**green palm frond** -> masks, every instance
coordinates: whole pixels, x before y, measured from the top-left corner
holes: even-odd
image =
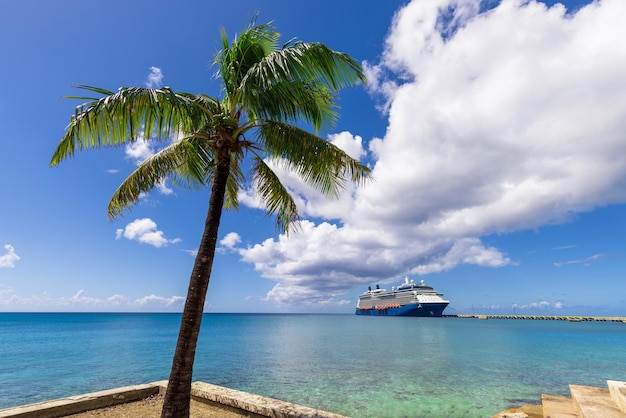
[[[274,51],[249,69],[239,88],[239,94],[244,105],[259,117],[266,117],[270,119],[281,118],[289,120],[296,120],[301,117],[310,122],[318,129],[324,124],[334,122],[336,118],[335,94],[340,88],[366,82],[366,78],[360,65],[348,55],[331,50],[322,44],[298,42],[286,48]],[[304,109],[297,109],[302,104]]]
[[[231,44],[224,29],[221,30],[222,49],[216,56],[214,60],[218,67],[218,74],[223,80],[227,95],[231,96],[236,95],[242,80],[246,75],[249,69],[273,51],[277,49],[278,42],[280,34],[273,29],[271,23],[255,25],[253,21],[242,33],[236,36]]]
[[[198,108],[193,110],[200,112],[204,114],[204,118],[199,118],[206,123],[210,123],[214,122],[216,115],[222,114],[222,105],[219,100],[204,94],[195,94],[180,92],[176,93],[176,94],[196,104]],[[200,130],[207,130],[201,127]]]
[[[172,180],[172,184],[180,188],[186,189],[197,190],[210,184],[210,177],[213,170],[215,151],[207,146],[208,143],[204,137],[198,138],[197,134],[183,139],[180,144],[173,144],[161,151],[164,158],[176,159],[178,162],[175,169],[171,172]]]
[[[293,122],[304,121],[310,122],[317,130],[325,125],[333,126],[337,119],[338,114],[335,102],[336,96],[328,89],[321,85],[308,83],[296,80],[281,80],[262,91],[258,89],[242,89],[240,99],[248,112],[255,119],[264,119]]]
[[[243,187],[245,180],[245,176],[241,169],[241,163],[243,158],[243,154],[232,154],[231,157],[230,174],[226,186],[226,191],[224,207],[226,209],[231,209],[236,210],[239,208],[238,193]]]
[[[101,96],[106,96],[114,94],[114,92],[107,89],[92,86],[82,85],[75,85],[72,87],[78,88],[96,93]],[[64,98],[76,99],[92,101],[96,102],[101,97],[96,97],[74,96],[64,96]]]
[[[282,49],[278,49],[279,34],[268,24],[250,26],[230,44],[225,32],[221,31],[223,48],[214,60],[218,66],[218,72],[224,83],[226,91],[226,100],[232,113],[238,104],[244,108],[251,118],[263,118],[296,121],[300,119],[311,122],[316,129],[327,123],[333,123],[336,119],[335,93],[341,88],[367,82],[366,78],[360,65],[348,55],[333,50],[320,43],[288,42]]]
[[[274,171],[256,154],[253,158],[254,164],[253,168],[254,178],[254,187],[265,207],[268,215],[275,215],[277,228],[287,232],[291,229],[297,228],[298,214],[297,207],[293,198],[289,192],[280,181]]]
[[[274,121],[266,121],[259,129],[259,141],[263,142],[263,148],[270,158],[282,159],[289,169],[294,171],[307,183],[323,194],[336,197],[347,181],[362,183],[370,176],[370,169],[349,156],[345,152],[334,145],[315,135],[294,126]]]
[[[335,91],[361,83],[365,84],[367,80],[360,65],[348,55],[331,49],[320,43],[313,43],[297,42],[283,49],[275,51],[256,64],[247,72],[246,77],[256,81],[251,82],[256,85],[270,85],[281,79],[292,79],[320,83]]]
[[[187,95],[174,93],[168,86],[158,89],[134,88],[121,88],[115,93],[94,87],[84,86],[76,86],[82,89],[106,95],[98,99],[93,99],[77,107],[64,135],[53,155],[50,165],[57,165],[62,160],[73,156],[75,151],[106,146],[115,146],[134,141],[142,134],[144,138],[167,139],[174,133],[182,131],[191,132],[200,125],[206,124],[207,114]]]
[[[177,177],[180,187],[182,179],[188,186],[199,185],[205,185],[212,159],[211,153],[200,146],[200,142],[188,137],[166,147],[144,161],[126,178],[114,193],[109,202],[108,211],[109,217],[115,217],[121,214],[123,210],[130,207],[137,202],[141,194],[150,191],[160,182],[173,175]]]

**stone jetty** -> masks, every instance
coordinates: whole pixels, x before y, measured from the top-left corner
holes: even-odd
[[[528,320],[556,320],[574,322],[594,321],[607,322],[621,322],[626,324],[626,317],[620,316],[580,316],[576,315],[570,316],[531,315],[488,314],[455,314],[451,315],[443,315],[443,317],[450,318],[470,318],[486,320],[487,319],[505,319]]]

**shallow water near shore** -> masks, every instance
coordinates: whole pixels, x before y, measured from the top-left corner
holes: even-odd
[[[355,417],[488,417],[508,407],[540,402],[541,393],[567,394],[569,383],[606,387],[606,380],[626,380],[626,323],[584,322],[442,318],[365,317],[352,315],[205,314],[195,364],[194,379]],[[179,326],[180,314],[46,314],[0,313],[0,409],[94,391],[167,379]]]

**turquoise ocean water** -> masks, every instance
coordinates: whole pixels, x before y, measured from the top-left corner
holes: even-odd
[[[195,365],[194,379],[356,417],[488,417],[505,408],[526,403],[539,403],[541,393],[567,394],[569,383],[606,387],[606,380],[626,380],[626,323],[513,320],[433,318],[367,317],[346,315],[205,314]],[[180,319],[177,314],[29,314],[0,313],[0,409],[94,391],[167,379]]]

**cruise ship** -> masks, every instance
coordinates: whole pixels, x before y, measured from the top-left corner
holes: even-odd
[[[406,277],[404,283],[397,287],[392,287],[391,292],[381,288],[377,285],[375,290],[369,287],[367,291],[359,295],[356,310],[356,315],[408,316],[425,317],[441,317],[449,302],[443,298],[443,294],[437,292],[430,286],[426,284],[421,279],[420,283],[416,283]]]

